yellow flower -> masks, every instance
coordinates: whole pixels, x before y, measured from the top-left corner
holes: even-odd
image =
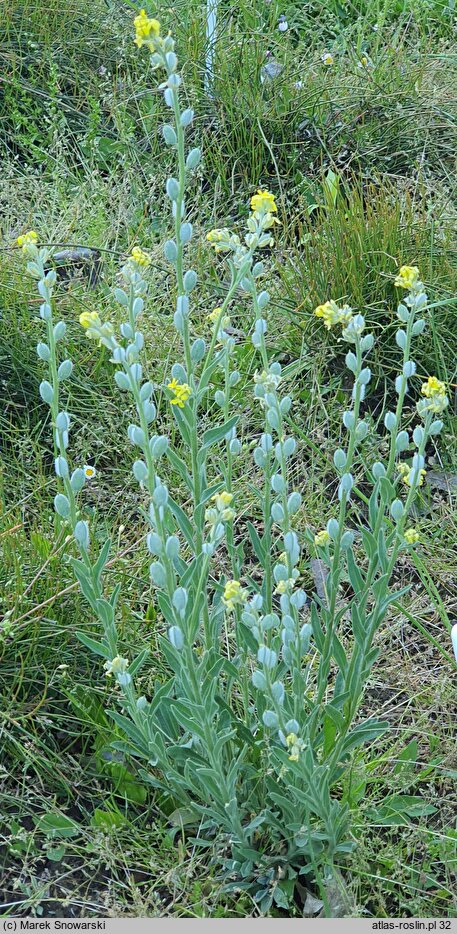
[[[274,592],[281,595],[287,593],[293,589],[296,582],[296,578],[290,578],[288,579],[279,581],[276,588]]]
[[[154,40],[159,38],[160,32],[160,24],[156,19],[152,19],[148,17],[144,9],[142,9],[139,15],[134,20],[134,24],[136,31],[135,43],[140,49],[145,43],[151,50],[154,45]]]
[[[17,238],[17,242],[18,246],[23,247],[27,245],[35,244],[36,245],[38,241],[38,236],[35,231],[31,230],[25,234],[21,235]]]
[[[286,736],[286,744],[290,752],[289,757],[288,757],[290,761],[298,761],[301,753],[305,745],[303,740],[298,738],[298,737],[295,733],[291,733]]]
[[[85,477],[89,480],[93,479],[96,475],[96,470],[93,466],[89,465],[85,465],[83,469]]]
[[[16,241],[18,246],[22,248],[23,254],[27,257],[33,257],[37,250],[38,236],[35,231],[31,230],[24,234],[19,236]]]
[[[234,580],[228,580],[225,585],[222,601],[228,610],[232,611],[236,604],[241,604],[245,602],[246,598],[246,591],[241,586],[241,582]]]
[[[321,547],[326,545],[330,539],[330,536],[327,530],[321,530],[315,535],[314,540],[315,545]]]
[[[184,408],[185,403],[191,395],[191,387],[186,383],[181,384],[175,379],[174,379],[166,386],[174,393],[174,397],[170,400],[170,404],[176,405],[180,408]]]
[[[214,310],[206,316],[208,321],[209,320],[213,323],[217,320],[220,314],[222,309],[218,306],[219,307],[214,308]]]
[[[79,321],[84,329],[88,329],[94,327],[101,327],[102,322],[97,312],[84,312],[79,316]]]
[[[410,290],[417,286],[419,279],[419,271],[418,267],[405,265],[400,268],[393,284],[397,287]]]
[[[348,306],[338,307],[335,301],[331,300],[316,308],[314,312],[315,316],[323,319],[325,327],[329,330],[334,326],[341,324],[342,326],[346,326],[352,318],[352,311]]]
[[[233,499],[233,494],[226,491],[221,492],[216,494],[210,499],[215,503],[216,507],[219,511],[223,511],[226,507],[230,505]]]
[[[433,376],[428,378],[427,382],[422,384],[421,393],[428,398],[431,398],[437,395],[445,395],[446,391],[446,387],[444,383]]]
[[[414,544],[420,540],[420,537],[415,528],[410,528],[404,532],[404,537],[405,541],[409,544]]]
[[[148,267],[151,263],[151,258],[149,254],[145,252],[139,247],[133,247],[131,254],[131,259],[138,265],[144,267]]]
[[[110,661],[105,662],[104,667],[107,676],[109,677],[113,674],[124,673],[128,667],[128,659],[122,657],[118,655]]]
[[[419,413],[422,417],[427,412],[438,414],[442,413],[447,406],[449,401],[446,392],[446,387],[445,383],[432,376],[428,378],[427,382],[423,383],[421,389],[422,395],[426,397],[427,401],[421,399],[417,406]]]
[[[398,472],[404,484],[411,487],[410,477],[411,469],[413,469],[404,462],[403,462],[398,465]],[[423,485],[426,474],[425,469],[421,469],[419,473],[420,475],[419,486]]]
[[[322,55],[321,59],[325,66],[332,66],[334,63],[334,58],[332,54],[328,52],[327,52]]]
[[[253,212],[260,212],[266,214],[270,214],[277,213],[277,208],[274,195],[267,190],[258,189],[257,193],[251,197],[250,207]]]
[[[237,251],[241,246],[239,235],[230,232],[228,228],[211,229],[206,236],[206,238],[215,248],[215,253],[224,252]]]
[[[214,527],[221,521],[226,522],[232,521],[235,517],[235,511],[230,506],[234,495],[226,491],[223,491],[211,497],[211,500],[216,506],[205,511],[205,517],[208,523]]]

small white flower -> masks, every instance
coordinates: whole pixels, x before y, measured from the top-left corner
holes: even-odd
[[[284,15],[282,14],[279,19],[278,28],[279,32],[285,32],[289,29],[288,24],[286,19]]]
[[[86,464],[83,468],[84,474],[86,479],[88,480],[92,480],[96,475],[96,469],[92,465],[88,465]]]

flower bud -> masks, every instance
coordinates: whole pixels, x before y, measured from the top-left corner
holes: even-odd
[[[76,524],[74,531],[74,535],[75,539],[80,547],[86,550],[89,546],[89,532],[88,523],[84,520],[79,520]]]
[[[203,358],[205,354],[206,349],[206,345],[204,340],[198,337],[194,342],[191,347],[191,358],[194,363],[200,362]]]
[[[166,587],[166,574],[164,566],[161,562],[153,562],[150,566],[150,575],[153,582],[156,586],[161,587]]]
[[[56,342],[60,340],[65,336],[66,330],[66,324],[62,321],[58,321],[54,327],[53,332],[54,339]]]
[[[404,514],[404,508],[403,503],[398,499],[394,499],[390,507],[390,511],[393,518],[395,522],[399,522],[402,518]]]
[[[180,651],[184,645],[184,636],[182,631],[179,626],[171,626],[168,631],[168,635],[170,642],[176,650]]]
[[[69,471],[67,459],[59,455],[54,461],[55,467],[55,472],[57,476],[61,478],[65,478],[69,476]]]
[[[188,222],[186,222],[181,225],[180,230],[180,239],[183,244],[187,244],[191,240],[193,231],[192,224]]]
[[[46,343],[40,341],[37,345],[36,351],[39,358],[44,361],[49,361],[51,356],[50,349]]]
[[[438,419],[433,422],[430,427],[429,432],[430,435],[435,435],[439,434],[443,427],[443,421]]]
[[[83,468],[76,468],[73,472],[70,479],[70,483],[73,491],[78,492],[82,489],[85,483],[85,474]]]
[[[326,529],[330,537],[330,539],[335,540],[339,532],[339,524],[336,519],[332,518],[327,522]]]
[[[190,292],[194,289],[197,282],[197,275],[195,271],[191,269],[185,273],[183,281],[186,292]]]
[[[416,446],[420,447],[424,438],[424,429],[420,426],[416,426],[413,433],[413,440]]]
[[[70,359],[65,359],[60,365],[58,369],[58,377],[59,381],[63,381],[67,379],[71,376],[73,369],[73,364]]]
[[[277,714],[272,710],[265,710],[262,716],[263,723],[266,727],[276,729],[279,723]]]
[[[398,433],[396,438],[395,447],[397,452],[401,452],[405,451],[409,447],[409,443],[410,439],[407,431],[403,430]]]
[[[407,334],[403,329],[399,329],[396,333],[395,340],[400,349],[405,350],[407,341]]]
[[[381,462],[375,462],[372,468],[372,473],[375,480],[378,480],[386,476],[386,470],[384,466]]]
[[[60,517],[67,519],[70,515],[71,509],[69,499],[63,494],[60,493],[55,496],[54,500],[54,504],[55,510]]]
[[[294,515],[300,507],[302,498],[299,492],[295,491],[290,494],[288,498],[287,503],[288,510],[290,515]]]
[[[347,459],[346,452],[340,448],[335,451],[333,458],[334,464],[337,470],[341,470],[345,467]]]
[[[191,149],[188,154],[186,160],[186,168],[189,172],[197,167],[201,159],[201,151],[198,147]]]
[[[265,676],[261,671],[257,669],[253,672],[251,681],[252,680],[253,685],[259,690],[264,691],[268,690],[267,689],[267,682]]]
[[[174,592],[172,600],[174,608],[181,616],[185,611],[188,599],[188,594],[186,589],[182,587],[178,587]]]
[[[286,486],[284,479],[280,474],[274,474],[271,479],[271,485],[273,490],[277,493],[281,493],[285,490]]]
[[[415,336],[419,336],[424,330],[426,325],[426,321],[423,319],[418,319],[418,320],[414,322],[412,329],[412,334],[415,338]]]
[[[45,380],[40,383],[39,389],[40,395],[44,402],[50,405],[53,403],[54,397],[54,391],[52,385],[47,381]]]
[[[176,145],[177,139],[176,133],[172,126],[168,124],[164,124],[162,128],[162,134],[166,144],[169,145]]]
[[[147,535],[147,546],[150,553],[154,555],[159,556],[163,551],[163,543],[161,538],[156,532],[152,532]]]
[[[136,460],[133,465],[133,474],[135,478],[138,482],[143,483],[147,479],[148,473],[147,467],[144,461],[140,460]]]
[[[257,659],[259,664],[263,664],[266,668],[271,669],[275,668],[277,661],[277,653],[266,646],[261,646],[258,651],[257,655]]]
[[[385,426],[388,431],[392,432],[396,429],[397,425],[397,419],[396,414],[390,411],[385,414],[384,421]]]
[[[172,560],[176,559],[179,555],[180,547],[179,540],[176,535],[172,535],[167,538],[165,548],[166,554],[169,559]]]
[[[284,520],[284,512],[282,506],[278,503],[273,503],[271,510],[271,516],[274,522],[281,524]]]
[[[164,254],[166,259],[171,263],[175,263],[178,255],[177,248],[176,244],[174,240],[167,240],[164,245]]]
[[[190,125],[192,121],[194,116],[194,111],[189,108],[182,112],[180,119],[180,123],[183,128],[185,128]]]

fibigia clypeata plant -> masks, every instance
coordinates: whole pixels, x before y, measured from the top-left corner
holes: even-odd
[[[175,326],[181,338],[182,360],[174,364],[164,386],[156,386],[140,326],[147,293],[148,254],[136,246],[122,268],[123,287],[113,289],[123,317],[119,331],[93,311],[79,318],[88,338],[109,349],[116,380],[134,414],[127,435],[135,451],[133,473],[148,504],[147,531],[151,583],[164,630],[159,643],[171,676],[149,697],[137,694],[136,677],[148,653],[129,659],[120,647],[115,617],[120,588],[107,594],[103,574],[112,546],[108,540],[97,553],[87,522],[81,519],[77,499],[91,468],[70,467],[68,446],[71,420],[62,397],[63,382],[71,376],[72,364],[58,355],[66,325],[54,319],[53,292],[57,275],[47,270],[51,254],[39,248],[34,231],[20,238],[30,274],[37,279],[46,334],[36,351],[49,371],[39,390],[51,410],[58,485],[54,508],[73,534],[80,556],[71,560],[82,591],[102,629],[100,638],[80,632],[80,640],[103,659],[105,672],[118,684],[120,708],[110,713],[123,735],[115,747],[138,761],[142,776],[175,808],[183,807],[200,845],[211,846],[224,870],[228,887],[250,890],[265,912],[273,902],[287,907],[298,874],[321,881],[354,845],[346,778],[355,749],[386,731],[387,723],[358,717],[363,694],[378,652],[375,638],[391,603],[406,591],[392,591],[391,578],[399,552],[413,547],[419,536],[409,522],[412,504],[423,479],[426,443],[442,429],[440,417],[448,402],[444,385],[433,376],[422,385],[413,437],[401,426],[405,397],[417,387],[411,344],[426,326],[427,297],[416,267],[402,267],[395,283],[407,293],[397,312],[401,324],[395,339],[404,359],[396,382],[397,410],[385,412],[384,424],[390,439],[390,455],[372,465],[366,480],[372,486],[367,515],[357,523],[353,470],[369,428],[361,412],[371,374],[366,359],[374,344],[363,316],[330,300],[314,312],[328,329],[337,328],[348,347],[346,363],[353,376],[352,405],[342,416],[346,440],[333,456],[338,479],[338,503],[322,530],[303,529],[300,492],[291,487],[290,466],[297,444],[286,428],[291,404],[281,367],[267,341],[269,293],[256,284],[266,272],[256,253],[272,242],[278,214],[273,194],[260,189],[252,198],[246,233],[241,236],[226,228],[211,230],[206,239],[229,266],[231,281],[222,304],[209,314],[213,332],[208,342],[199,335],[190,310],[198,274],[186,265],[186,248],[193,235],[184,199],[187,180],[200,161],[200,150],[186,148],[185,135],[194,118],[191,109],[182,110],[174,40],[143,12],[135,20],[137,45],[149,49],[152,67],[165,75],[161,88],[172,119],[163,126],[164,141],[176,154],[177,174],[166,182],[175,230],[163,250],[176,275]],[[235,546],[240,445],[235,390],[240,380],[230,322],[230,306],[241,285],[251,317],[251,340],[259,358],[252,391],[265,425],[252,456],[261,494],[256,524],[248,522],[243,546]],[[328,569],[324,597],[307,596],[300,584],[304,542],[308,557],[318,557]],[[156,389],[166,394],[166,405],[177,426],[180,442],[173,446],[167,434],[154,434]],[[167,485],[168,465],[182,479],[190,505],[180,504]],[[221,416],[208,428],[208,414],[213,398]],[[256,562],[259,574],[247,573],[247,560]],[[343,575],[351,583],[343,595],[340,585]],[[220,566],[231,569],[221,578]]]

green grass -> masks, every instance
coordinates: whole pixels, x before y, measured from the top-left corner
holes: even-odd
[[[120,544],[109,578],[122,584],[120,630],[126,649],[147,646],[151,654],[142,676],[146,694],[166,677],[156,638],[164,626],[149,587],[146,551],[136,545],[145,534],[125,439],[130,413],[113,383],[110,361],[85,341],[77,320],[82,310],[113,311],[109,290],[123,256],[137,242],[154,256],[147,322],[149,370],[157,384],[167,375],[178,350],[172,322],[173,288],[161,249],[166,235],[164,183],[171,162],[159,139],[165,111],[154,80],[132,45],[129,7],[61,0],[43,5],[35,0],[9,0],[3,24],[0,97],[0,383],[4,405],[0,417],[0,557],[1,663],[0,858],[4,915],[256,916],[258,909],[249,899],[225,895],[209,856],[196,850],[182,827],[172,825],[170,803],[154,796],[139,778],[133,763],[113,761],[114,726],[105,713],[113,690],[101,678],[99,665],[75,637],[76,630],[93,630],[93,621],[77,591],[67,559],[72,548],[57,527],[52,512],[54,484],[47,412],[37,393],[42,371],[34,350],[40,333],[35,295],[12,243],[17,235],[32,226],[50,244],[82,244],[102,251],[102,279],[93,291],[81,280],[62,288],[58,305],[68,326],[67,347],[78,368],[70,390],[75,459],[93,459],[98,471],[83,504],[101,540],[108,531]],[[268,262],[273,307],[270,346],[286,366],[294,403],[290,418],[299,442],[295,471],[304,498],[299,521],[318,528],[337,503],[330,454],[338,440],[347,391],[340,345],[317,329],[312,308],[333,296],[365,311],[376,338],[373,381],[367,403],[373,428],[363,453],[370,464],[380,452],[379,419],[384,400],[393,397],[392,377],[399,361],[392,346],[395,270],[402,261],[419,265],[435,307],[417,355],[419,375],[435,372],[455,390],[457,378],[454,347],[457,283],[455,148],[457,51],[455,16],[445,0],[357,0],[312,4],[221,1],[214,100],[204,94],[204,3],[183,0],[158,15],[176,31],[188,99],[197,112],[194,133],[206,153],[192,192],[193,221],[202,238],[193,258],[203,286],[193,320],[195,337],[206,330],[205,316],[225,292],[225,271],[204,244],[204,231],[215,224],[235,224],[246,216],[249,193],[261,182],[277,192],[282,227]],[[390,720],[392,729],[384,745],[370,747],[354,764],[351,788],[357,855],[340,868],[350,913],[380,917],[454,916],[457,843],[455,825],[454,676],[448,629],[455,616],[456,494],[425,486],[417,522],[422,541],[415,556],[406,556],[398,571],[399,583],[413,585],[403,605],[394,607],[379,637],[381,656],[365,701],[368,712]],[[254,372],[253,352],[242,338],[235,348],[243,378],[237,400],[245,448],[238,464],[243,523],[253,512],[249,446],[256,423],[244,387]],[[430,467],[454,475],[456,418],[452,403],[438,451],[429,450]],[[398,792],[422,797],[425,807],[399,824],[385,808],[385,799]],[[262,84],[260,76],[267,49],[283,67],[277,79]],[[241,293],[233,305],[233,324],[246,335],[250,320]],[[279,13],[285,13],[290,29],[284,36],[276,30]],[[325,49],[333,52],[336,64],[326,70],[320,59]],[[356,67],[362,53],[374,62],[369,72]],[[309,567],[302,566],[304,586],[314,586]]]

